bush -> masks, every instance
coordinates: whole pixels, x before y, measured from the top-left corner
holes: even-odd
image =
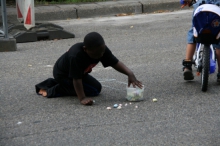
[[[107,1],[105,0],[35,0],[33,1],[37,4],[44,4],[48,3],[46,4],[61,3],[72,3],[87,2],[94,2],[103,1]],[[14,5],[16,2],[16,0],[6,0],[7,5]]]
[[[84,2],[93,2],[102,1],[106,1],[104,0],[35,0],[35,2],[44,2],[55,3],[53,2],[58,3],[71,3]]]

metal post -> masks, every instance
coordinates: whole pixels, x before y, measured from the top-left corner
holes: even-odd
[[[7,38],[8,38],[8,32],[7,19],[6,4],[6,0],[1,0],[2,14],[3,27],[4,37]]]
[[[1,0],[1,1],[0,5],[1,3],[2,15],[3,27],[2,29],[4,30],[0,30],[0,34],[4,34],[2,35],[0,35],[0,52],[12,51],[16,51],[17,50],[16,41],[14,38],[9,36],[8,31],[7,17],[6,8],[6,0]]]

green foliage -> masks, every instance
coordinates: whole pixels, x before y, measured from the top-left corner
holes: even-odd
[[[60,4],[71,3],[75,3],[90,2],[94,2],[107,1],[105,0],[34,0],[36,4],[55,4],[59,3]]]
[[[106,0],[34,0],[35,2],[35,4],[63,4],[74,3],[78,3],[91,2],[95,2],[108,1]],[[6,0],[6,3],[9,5],[14,5],[16,2],[16,0]]]

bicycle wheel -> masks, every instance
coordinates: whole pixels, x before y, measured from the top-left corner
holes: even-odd
[[[210,67],[210,45],[204,45],[203,52],[202,65],[201,80],[201,90],[205,92],[206,90],[207,92],[208,84],[209,73]]]

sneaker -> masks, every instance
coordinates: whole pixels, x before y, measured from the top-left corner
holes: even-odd
[[[220,71],[217,75],[217,82],[220,82]]]
[[[184,80],[193,80],[194,79],[194,76],[191,70],[187,69],[184,70],[184,73],[183,72]],[[220,76],[219,76],[219,79],[220,79]],[[220,74],[219,74],[220,75]]]

